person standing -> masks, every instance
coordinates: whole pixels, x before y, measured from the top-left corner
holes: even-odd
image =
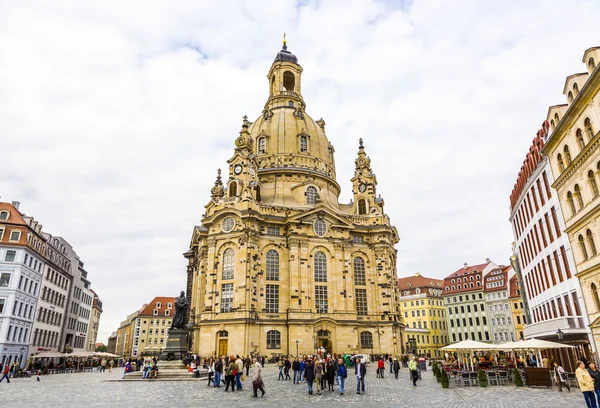
[[[293,376],[293,383],[295,384],[299,384],[300,380],[300,372],[299,374],[300,367],[300,363],[298,360],[298,358],[295,358],[293,364],[292,362]]]
[[[235,362],[236,366],[236,372],[235,376],[236,386],[238,391],[242,390],[243,386],[242,387],[241,377],[243,373],[244,365],[242,360],[238,354]]]
[[[559,362],[555,360],[554,364],[554,368],[555,380],[557,383],[559,392],[562,392],[562,387],[566,387],[570,393],[570,386],[569,386],[567,381],[566,374],[562,366],[560,366]]]
[[[290,368],[291,368],[291,364],[289,360],[290,359],[286,357],[284,361],[284,367],[285,381],[290,380],[291,378],[289,374]]]
[[[344,363],[342,358],[338,358],[337,373],[337,379],[339,387],[340,395],[343,395],[344,389],[345,380],[347,377],[347,370]]]
[[[545,356],[547,355],[543,355],[542,362],[543,368],[549,369],[550,367],[549,363],[549,359]]]
[[[334,391],[334,387],[335,379],[337,372],[337,371],[331,359],[327,361],[326,368],[326,378],[328,386],[328,391]]]
[[[115,360],[111,359],[108,364],[109,372],[110,373],[112,373],[112,369],[114,365],[114,361]]]
[[[391,375],[393,372],[393,361],[391,353],[388,357],[388,360],[390,372]]]
[[[316,363],[314,367],[314,375],[317,388],[317,391],[318,395],[321,395],[322,388],[323,370],[323,365],[321,360],[319,358]]]
[[[578,367],[575,373],[578,381],[579,386],[583,394],[586,403],[588,408],[598,408],[596,403],[596,399],[594,393],[594,381],[585,367],[584,363],[580,361],[578,364]]]
[[[214,382],[214,387],[220,387],[221,382],[221,378],[223,371],[223,364],[222,359],[218,357],[215,361],[214,366],[214,377],[213,384]]]
[[[306,363],[303,357],[300,361],[300,379],[299,384],[300,382],[300,381],[305,382],[305,367]]]
[[[365,393],[365,381],[364,381],[366,374],[366,367],[365,363],[361,362],[360,358],[356,358],[355,368],[355,372],[357,379],[357,394],[360,394],[362,389],[362,393]]]
[[[394,358],[393,361],[393,371],[396,379],[398,379],[399,369],[400,371],[400,365],[398,360],[396,359],[398,358]]]
[[[381,355],[377,363],[378,365],[378,373],[377,377],[380,378],[384,378],[385,368],[383,357]]]
[[[594,361],[593,361],[589,363],[588,371],[591,377],[593,378],[594,382],[594,391],[599,404],[600,402],[600,370],[599,372]]]
[[[410,371],[412,380],[413,382],[413,386],[417,386],[418,374],[417,368],[417,364],[414,355],[409,362],[409,367],[408,367]]]
[[[305,380],[307,384],[308,389],[308,393],[309,395],[313,395],[313,382],[315,377],[314,376],[314,370],[315,368],[311,359],[309,358],[305,365]]]
[[[4,369],[2,373],[3,374],[1,378],[0,379],[0,384],[6,377],[7,383],[10,383],[10,379],[9,375],[10,371],[10,368],[8,364],[6,364]]]
[[[101,362],[101,364],[99,372],[104,372],[106,368],[106,363],[107,365],[106,359],[102,359]]]
[[[257,391],[260,390],[261,392],[261,396],[264,396],[265,392],[264,387],[264,383],[262,377],[262,366],[260,362],[256,358],[253,360],[254,366],[254,374],[252,383],[253,385],[253,397],[257,397]]]
[[[252,364],[252,360],[251,360],[250,356],[247,356],[245,360],[244,359],[244,363],[246,370],[246,376],[250,375],[249,374],[250,365]]]
[[[284,379],[283,371],[284,365],[283,358],[281,357],[279,358],[278,359],[276,364],[277,366],[279,371],[279,375],[278,380],[279,381]]]
[[[212,382],[213,384],[214,386],[214,379],[213,381],[214,373],[214,364],[212,360],[213,359],[209,359],[206,364],[208,371],[208,381],[207,386],[210,386]]]
[[[235,360],[234,356],[231,356],[228,363],[226,371],[226,385],[225,392],[228,392],[229,389],[229,385],[231,385],[231,389],[234,393],[235,391],[235,385],[234,381],[236,374],[237,369],[236,368]]]

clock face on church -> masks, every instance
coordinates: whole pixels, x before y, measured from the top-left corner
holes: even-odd
[[[241,174],[242,170],[242,165],[240,164],[236,164],[238,165],[235,165],[234,169],[234,173],[237,175]]]
[[[361,183],[358,188],[359,190],[359,192],[364,193],[366,190],[366,185],[363,183]]]

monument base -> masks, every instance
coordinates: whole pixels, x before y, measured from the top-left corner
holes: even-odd
[[[186,357],[187,353],[188,339],[188,329],[168,329],[168,337],[167,344],[165,348],[162,352],[160,358],[162,360],[170,361],[173,360],[182,360]]]

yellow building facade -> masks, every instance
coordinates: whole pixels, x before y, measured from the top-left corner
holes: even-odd
[[[412,276],[398,279],[400,308],[405,325],[406,343],[404,348],[418,355],[423,355],[431,357],[442,357],[443,353],[438,349],[448,344],[448,337],[445,310],[443,302],[443,280],[423,277],[419,272]]]
[[[552,186],[557,190],[566,226],[565,231],[569,238],[584,299],[596,348],[600,347],[600,302],[598,290],[600,286],[600,258],[599,254],[600,234],[600,191],[598,185],[600,181],[600,97],[600,71],[597,66],[600,61],[600,46],[585,50],[583,61],[586,68],[584,72],[567,77],[563,91],[568,103],[550,107],[547,118],[550,133],[542,152],[548,156],[555,180]]]
[[[173,316],[175,312],[175,297],[155,297],[152,301],[145,306],[135,317],[132,321],[132,345],[131,356],[136,357],[140,355],[155,355],[160,354],[167,344],[168,330],[171,325]]]
[[[120,325],[117,331],[117,336],[115,348],[115,354],[125,357],[131,357],[132,346],[132,342],[133,322],[140,310],[137,311],[129,315]]]
[[[511,309],[514,329],[515,329],[514,336],[515,341],[519,340],[524,339],[525,317],[523,306],[523,299],[521,296],[521,294],[517,276],[513,276],[509,281],[509,304]]]
[[[384,201],[376,192],[377,181],[361,139],[352,182],[353,200],[348,204],[338,203],[341,188],[336,179],[334,148],[325,135],[325,121],[312,119],[306,112],[301,90],[302,67],[284,43],[268,73],[268,98],[261,115],[252,123],[245,118],[233,154],[228,161],[228,175],[224,183],[219,173],[200,225],[194,228],[189,250],[184,254],[189,261],[187,289],[193,327],[193,352],[203,356],[232,354],[291,355],[298,353],[314,354],[321,347],[332,353],[400,353],[404,344],[403,325],[398,302],[395,245],[400,239],[384,210]]]

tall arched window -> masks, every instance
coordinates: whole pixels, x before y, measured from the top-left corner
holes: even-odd
[[[271,94],[274,94],[275,92],[275,75],[273,75],[271,79]]]
[[[360,215],[364,215],[367,213],[366,206],[366,201],[363,199],[359,199],[358,202],[358,214]]]
[[[554,119],[551,119],[550,124],[551,124],[551,128],[554,130],[556,126],[555,121],[554,123]]]
[[[319,251],[314,254],[314,274],[316,282],[327,282],[327,261],[326,256],[323,252]]]
[[[594,136],[594,132],[590,118],[586,118],[584,122],[584,125],[588,140],[589,141],[591,141]]]
[[[290,91],[294,92],[295,90],[295,77],[293,73],[289,71],[285,71],[283,75],[283,85],[286,91]]]
[[[365,263],[362,257],[355,257],[353,262],[354,276],[354,281],[355,285],[366,285],[365,267]]]
[[[591,72],[592,71],[595,69],[595,62],[593,57],[589,57],[591,58],[588,61],[588,66]]]
[[[266,152],[266,138],[264,137],[260,137],[258,141],[258,153],[261,154],[265,154]]]
[[[303,135],[302,134],[299,138],[300,148],[300,152],[308,152],[308,140],[307,136]]]
[[[574,187],[574,197],[576,198],[579,209],[582,209],[584,205],[579,185],[577,183]]]
[[[579,94],[579,90],[578,85],[577,83],[574,83],[573,88],[574,95],[575,97]]]
[[[229,248],[223,253],[222,280],[230,280],[234,278],[235,254],[233,248]]]
[[[306,200],[307,204],[316,204],[317,198],[317,189],[313,186],[308,186],[306,190]]]
[[[565,145],[564,147],[564,151],[565,163],[567,166],[572,162],[571,157],[568,145]]]
[[[572,215],[573,216],[577,213],[574,202],[572,193],[569,191],[567,194],[567,202],[570,208]]]
[[[258,184],[255,188],[255,191],[256,201],[260,202],[261,200],[261,188]]]
[[[273,250],[269,250],[266,255],[266,280],[279,281],[279,255],[277,251]]]
[[[589,244],[592,256],[595,256],[597,253],[597,251],[594,240],[593,235],[590,229],[589,228],[586,232],[587,239]]]
[[[556,125],[558,126],[559,122],[559,117],[558,113],[555,113],[554,117]]]
[[[266,348],[269,349],[280,349],[281,347],[281,335],[279,331],[275,330],[271,330],[267,332],[267,343]]]
[[[229,197],[236,197],[237,195],[237,183],[236,181],[232,181],[229,185]]]
[[[569,91],[567,97],[569,104],[573,102],[574,99],[572,91]]]
[[[363,349],[371,349],[373,346],[373,338],[372,333],[367,331],[364,331],[360,333],[360,337],[361,347]]]
[[[597,181],[596,183],[594,172],[591,170],[589,170],[588,175],[588,179],[593,196],[596,197],[600,194],[600,192],[598,188]]]
[[[563,172],[565,169],[565,167],[562,156],[560,153],[557,156],[557,164],[560,172]]]
[[[588,255],[587,249],[586,249],[584,237],[581,235],[579,235],[578,239],[582,256],[583,260],[588,260],[589,256]]]
[[[577,129],[576,134],[576,138],[578,146],[581,149],[579,150],[583,150],[585,146],[585,143],[581,129]]]
[[[590,288],[595,307],[596,307],[596,311],[600,311],[600,300],[597,287],[595,283],[592,283]]]

